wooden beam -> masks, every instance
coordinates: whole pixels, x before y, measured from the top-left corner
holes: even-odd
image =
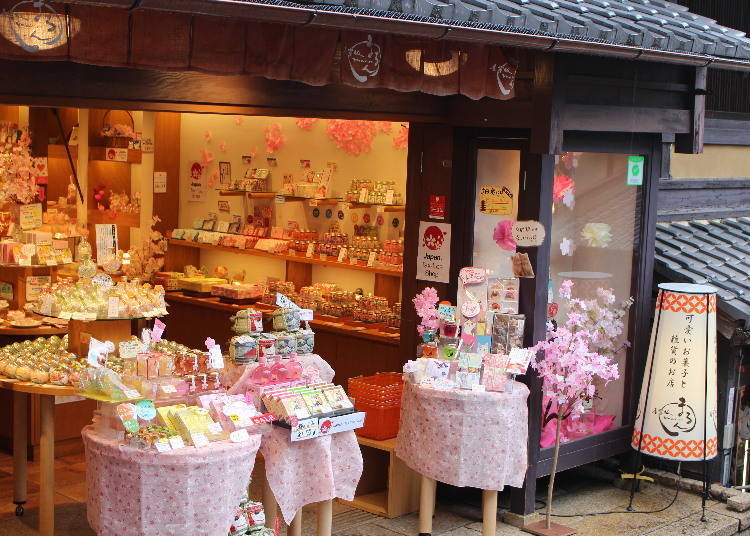
[[[694,77],[693,97],[690,110],[691,116],[688,133],[684,134],[678,134],[675,139],[675,152],[687,154],[698,154],[703,153],[704,143],[705,107],[706,95],[707,67],[696,67]]]
[[[688,133],[690,126],[690,111],[686,110],[637,107],[594,105],[567,104],[563,112],[562,123],[564,130],[614,132],[667,133]]]
[[[159,111],[197,111],[201,112],[285,116],[408,120],[433,122],[446,120],[449,99],[416,92],[409,93],[383,89],[363,90],[342,85],[311,86],[296,82],[273,80],[243,75],[213,75],[191,71],[175,72],[152,71],[139,69],[102,67],[60,62],[36,62],[0,61],[0,102],[60,106],[83,106],[108,109],[145,109]]]
[[[561,114],[564,104],[564,95],[566,80],[556,55],[550,54],[539,54],[535,57],[534,68],[534,82],[532,92],[532,102],[533,106],[530,148],[533,153],[542,154],[562,154],[563,136],[563,125],[561,119]]]

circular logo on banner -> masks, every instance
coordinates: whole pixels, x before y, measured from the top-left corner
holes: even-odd
[[[369,224],[371,220],[371,218],[370,214],[367,213],[363,215],[363,221],[365,224]]]
[[[391,224],[393,228],[398,228],[400,224],[400,220],[397,218],[393,218]]]
[[[432,226],[427,227],[424,233],[422,242],[424,247],[434,251],[439,249],[443,246],[445,239],[445,235],[441,229],[434,225],[430,225]]]
[[[344,212],[343,210],[339,210],[337,214],[337,216],[339,220],[343,220],[345,216]]]
[[[379,214],[376,219],[376,221],[377,225],[382,226],[384,223],[384,217],[381,215],[383,214]]]
[[[318,218],[320,215],[320,209],[316,207],[312,210],[312,216],[316,218]]]
[[[333,213],[332,209],[328,208],[325,213],[325,217],[329,219],[332,217]]]
[[[351,215],[351,220],[353,223],[357,223],[359,220],[358,214],[354,212],[352,212]]]

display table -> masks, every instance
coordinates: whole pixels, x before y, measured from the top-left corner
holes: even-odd
[[[189,446],[183,449],[161,453],[124,446],[117,441],[107,440],[96,435],[89,426],[82,432],[86,453],[87,475],[87,509],[90,526],[101,536],[182,536],[190,534],[227,535],[235,511],[246,491],[261,441],[260,433],[251,435],[249,441],[234,443],[227,441],[216,442],[199,449]]]
[[[298,442],[290,442],[290,430],[271,425],[264,430],[260,451],[265,463],[264,502],[268,527],[272,525],[278,503],[284,520],[290,526],[289,535],[301,536],[301,511],[304,506],[319,502],[318,527],[318,536],[331,536],[332,500],[338,498],[351,501],[354,497],[355,491],[363,470],[362,454],[354,432],[350,431]],[[335,373],[328,363],[317,354],[305,354],[297,357],[307,373],[314,371],[322,381],[331,382]],[[247,389],[246,380],[250,373],[257,367],[257,363],[241,366],[226,363],[225,378],[234,381],[230,393],[245,393]]]
[[[38,384],[0,377],[0,387],[13,392],[13,410],[14,502],[17,506],[16,515],[22,515],[27,496],[27,454],[29,407],[29,395],[39,395],[40,411],[40,475],[39,532],[41,536],[54,536],[54,459],[55,437],[54,409],[56,396],[70,396],[75,394],[75,389],[71,387],[46,384]]]
[[[434,509],[436,480],[458,487],[475,487],[483,490],[484,535],[495,535],[497,492],[508,486],[519,487],[523,484],[527,467],[528,412],[527,407],[528,387],[515,381],[511,393],[480,392],[465,390],[442,391],[422,388],[407,382],[404,387],[400,425],[396,453],[407,465],[422,475],[422,483],[419,533],[430,534]]]

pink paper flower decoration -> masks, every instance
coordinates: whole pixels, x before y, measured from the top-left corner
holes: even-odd
[[[226,152],[227,146],[225,141],[223,141],[219,143],[218,147],[221,152]]]
[[[313,124],[319,120],[315,118],[298,118],[294,121],[299,129],[306,131],[312,130]]]
[[[408,124],[401,124],[400,129],[397,133],[393,138],[393,146],[397,149],[402,150],[408,148],[408,140],[409,128]]]
[[[204,137],[207,143],[209,143],[212,141],[213,137],[213,136],[212,132],[207,130],[204,134]]]
[[[512,220],[501,220],[496,226],[493,233],[493,239],[497,244],[501,248],[508,251],[516,251],[516,243],[513,237],[512,232],[514,221]]]
[[[393,123],[389,121],[379,121],[378,120],[377,125],[378,132],[388,135],[391,135],[393,130]]]
[[[280,123],[274,123],[264,128],[266,149],[268,153],[272,154],[281,149],[286,144],[286,139],[282,132],[282,128]]]
[[[567,175],[563,174],[556,174],[554,179],[553,190],[553,201],[558,201],[562,200],[565,195],[567,191],[573,191],[575,184],[573,180]]]
[[[439,298],[436,289],[432,287],[426,287],[423,291],[415,296],[412,301],[414,305],[416,313],[422,319],[417,328],[419,335],[423,334],[425,330],[437,330],[439,326],[439,318],[437,312],[437,305]]]
[[[207,184],[209,187],[213,187],[215,183],[219,178],[219,174],[218,170],[214,170],[208,177],[207,180]]]
[[[327,133],[330,139],[334,141],[337,147],[352,155],[357,156],[365,152],[370,152],[373,141],[377,133],[377,129],[374,122],[361,120],[338,120],[334,119],[329,121],[327,128]]]
[[[203,167],[205,167],[212,163],[214,159],[214,154],[211,152],[207,151],[203,149],[199,152],[201,152],[201,159]]]
[[[239,126],[244,122],[245,118],[242,116],[235,116],[234,119],[235,124],[238,126]]]

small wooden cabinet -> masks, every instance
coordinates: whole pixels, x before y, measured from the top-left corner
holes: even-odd
[[[405,465],[395,454],[397,438],[379,441],[358,436],[358,441],[362,449],[364,464],[363,476],[360,480],[354,500],[341,502],[362,510],[388,518],[392,518],[418,511],[419,507],[420,475]]]

